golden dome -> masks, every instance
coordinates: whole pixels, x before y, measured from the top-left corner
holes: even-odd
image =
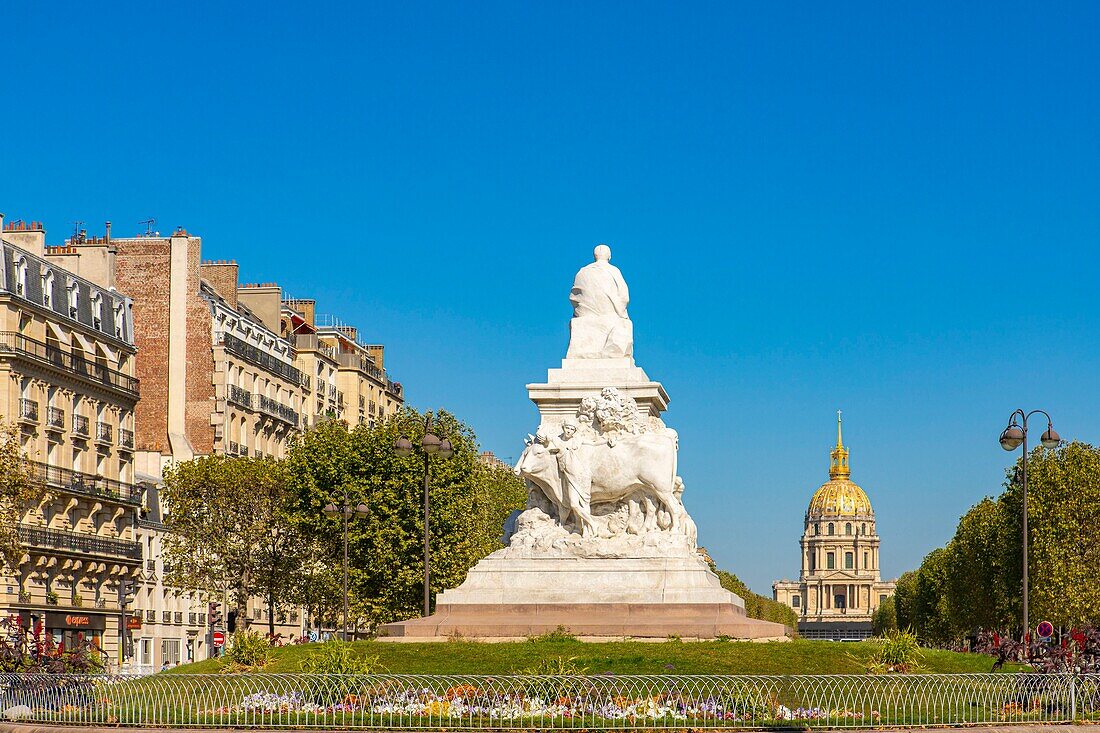
[[[870,501],[866,493],[849,478],[850,474],[848,459],[848,450],[842,445],[841,414],[838,410],[838,425],[837,444],[831,454],[830,480],[823,484],[814,494],[807,510],[807,516],[843,517],[868,516],[873,514]]]
[[[872,508],[868,496],[859,486],[847,479],[841,480],[831,480],[822,485],[813,495],[807,511],[808,515],[823,516],[851,517],[858,516],[868,516],[872,514]]]

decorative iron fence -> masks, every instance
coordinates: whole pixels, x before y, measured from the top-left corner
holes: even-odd
[[[732,729],[812,727],[853,728],[1071,722],[1100,719],[1100,675],[1003,674],[945,675],[723,676],[452,676],[264,674],[113,676],[0,675],[0,706],[9,718],[44,723],[189,727],[496,730],[505,729]]]

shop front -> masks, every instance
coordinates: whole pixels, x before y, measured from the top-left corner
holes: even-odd
[[[62,644],[68,649],[82,643],[89,643],[97,649],[104,649],[103,639],[107,624],[107,614],[78,611],[60,611],[56,612],[22,611],[20,615],[21,623],[27,628],[33,630],[40,621],[43,625],[44,634],[55,644]]]

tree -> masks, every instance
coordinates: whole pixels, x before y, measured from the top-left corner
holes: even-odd
[[[1035,448],[1028,460],[1028,511],[1030,537],[1029,578],[1029,610],[1032,620],[1048,620],[1057,626],[1070,626],[1100,622],[1100,520],[1100,450],[1080,442],[1070,442],[1053,449]],[[1015,537],[1022,535],[1022,487],[1014,472],[1004,497]],[[1006,543],[1019,556],[1020,539]]]
[[[31,501],[44,499],[47,494],[41,483],[35,480],[31,471],[31,467],[22,448],[20,428],[13,423],[0,423],[0,562],[15,573],[23,554],[18,531],[19,524]]]
[[[281,462],[268,459],[210,456],[176,464],[166,471],[164,479],[164,498],[169,511],[165,521],[164,555],[169,568],[169,582],[185,588],[228,591],[239,623],[248,626],[247,602],[254,594],[263,597],[269,606],[269,632],[274,633],[274,613],[292,602],[305,546],[297,524],[291,521],[289,510],[291,506],[285,467]]]
[[[421,615],[423,588],[423,456],[417,452],[405,459],[394,454],[393,443],[403,433],[417,446],[424,432],[424,415],[408,408],[373,428],[363,424],[350,428],[341,421],[326,421],[309,430],[292,446],[287,461],[295,502],[293,513],[303,532],[316,539],[322,565],[339,570],[343,561],[342,524],[325,518],[320,511],[329,502],[341,504],[346,490],[349,504],[365,503],[370,510],[367,518],[351,520],[349,527],[349,600],[356,622],[371,626]],[[461,583],[470,567],[492,550],[500,548],[503,520],[512,510],[522,508],[528,495],[521,481],[508,471],[481,465],[475,434],[452,415],[442,411],[434,415],[433,430],[451,441],[455,454],[449,459],[432,459],[430,465],[431,594]]]
[[[951,554],[949,548],[938,548],[927,555],[917,573],[913,603],[913,612],[916,622],[913,629],[921,641],[938,646],[945,645],[956,636],[956,628],[951,624],[946,593],[948,575],[951,571],[949,564]]]
[[[895,606],[897,625],[900,630],[915,630],[920,625],[917,618],[916,599],[916,590],[918,571],[909,571],[902,574],[897,580],[893,597]]]
[[[949,572],[946,577],[946,587],[948,614],[955,629],[965,633],[979,629],[1002,629],[1011,626],[1015,617],[1014,608],[1019,601],[1009,569],[1012,564],[1006,556],[1006,538],[1012,531],[1002,503],[989,497],[972,507],[961,519],[955,535],[949,546]]]
[[[890,633],[898,630],[898,623],[894,596],[889,596],[882,602],[872,615],[872,633],[876,636],[884,636]]]

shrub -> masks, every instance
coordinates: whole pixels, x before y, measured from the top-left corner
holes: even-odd
[[[312,653],[301,662],[302,671],[307,673],[337,675],[372,674],[386,672],[385,668],[380,662],[378,656],[358,656],[354,654],[353,644],[334,639],[322,644]]]
[[[266,638],[255,632],[247,631],[239,631],[232,636],[232,645],[227,656],[232,666],[243,669],[254,669],[262,667],[270,660],[271,648]]]
[[[917,637],[911,630],[900,631],[894,630],[876,640],[881,646],[869,661],[868,670],[873,673],[908,673],[917,670],[921,652]]]

